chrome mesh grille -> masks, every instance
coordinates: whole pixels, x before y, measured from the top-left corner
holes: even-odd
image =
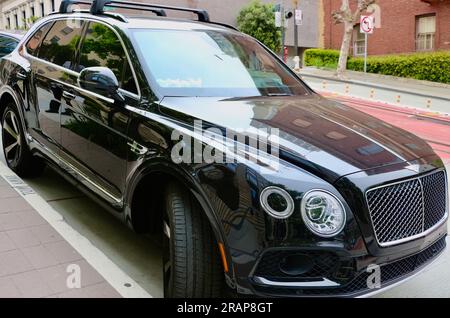
[[[439,223],[446,216],[446,208],[447,188],[445,171],[440,171],[435,173],[404,182],[377,188],[370,190],[366,193],[366,197],[373,226],[378,243],[382,246],[392,245],[398,242],[421,234]]]

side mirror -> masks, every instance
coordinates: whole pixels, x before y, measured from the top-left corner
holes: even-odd
[[[117,102],[124,102],[125,100],[119,92],[119,82],[116,77],[114,73],[108,68],[104,67],[90,67],[82,70],[79,76],[78,80],[78,84],[80,88],[84,89],[97,94],[114,99]]]

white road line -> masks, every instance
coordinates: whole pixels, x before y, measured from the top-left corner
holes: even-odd
[[[0,175],[60,234],[92,267],[100,273],[103,277],[122,297],[129,298],[151,298],[153,297],[123,271],[102,252],[87,239],[66,223],[62,215],[55,210],[41,197],[19,177],[2,162],[0,160]]]

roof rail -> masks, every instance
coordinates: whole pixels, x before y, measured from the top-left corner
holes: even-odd
[[[171,10],[176,11],[189,12],[193,13],[197,15],[200,22],[211,22],[209,16],[208,12],[206,10],[183,7],[170,6],[155,4],[126,1],[106,0],[95,0],[91,1],[81,0],[63,0],[61,3],[59,13],[72,13],[69,9],[71,5],[81,4],[90,6],[90,13],[96,15],[100,15],[105,13],[104,10],[105,7],[109,7],[127,9],[133,10],[150,11],[154,13],[159,16],[167,16],[165,10]]]
[[[149,11],[154,13],[158,16],[166,16],[165,11],[161,9],[149,7],[137,7],[134,2],[122,1],[117,1],[123,3],[122,5],[116,4],[111,4],[115,1],[108,1],[112,3],[110,4],[105,4],[102,8],[101,12],[93,13],[94,6],[97,6],[96,1],[74,0],[63,0],[61,3],[59,13],[72,13],[69,9],[71,5],[81,4],[90,6],[90,12],[94,14],[104,14],[107,12],[103,12],[103,7],[105,6],[121,8],[126,9],[136,10]],[[120,20],[124,20],[121,16]]]
[[[59,12],[60,13],[71,13],[71,11],[69,11],[70,6],[78,4],[82,4],[91,6],[92,5],[92,1],[88,1],[80,0],[82,1],[74,0],[63,0],[60,5]]]
[[[91,14],[102,14],[105,6],[112,7],[130,9],[140,10],[145,11],[154,11],[155,9],[159,9],[166,15],[164,11],[165,9],[168,10],[188,12],[194,13],[198,16],[198,20],[202,22],[210,22],[210,20],[208,12],[204,10],[182,7],[169,6],[154,4],[134,2],[127,1],[105,0],[94,0],[91,9]]]

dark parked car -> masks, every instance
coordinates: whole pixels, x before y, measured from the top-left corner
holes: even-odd
[[[400,282],[422,270],[444,251],[448,208],[446,172],[442,162],[429,146],[416,136],[354,109],[324,98],[314,92],[274,54],[254,39],[229,27],[211,22],[206,11],[115,1],[94,1],[89,11],[81,10],[74,16],[69,5],[86,1],[63,1],[60,12],[42,19],[30,30],[14,52],[0,61],[0,105],[4,151],[9,167],[22,177],[37,176],[42,170],[45,162],[90,194],[138,233],[160,231],[162,236],[165,296],[174,297],[216,297],[229,290],[244,295],[277,296],[352,296],[367,295]],[[194,143],[194,155],[208,151],[215,157],[237,146],[241,147],[232,160],[177,160],[186,155],[190,158],[189,137]],[[256,147],[255,136],[246,134],[254,130],[271,132],[266,144],[267,153],[257,160],[252,160]],[[104,11],[104,6],[154,12],[156,17],[126,17],[114,11]],[[199,21],[167,18],[166,10],[188,11],[197,15]],[[233,132],[231,139],[223,132]]]
[[[20,41],[23,36],[19,33],[12,33],[0,31],[0,58],[4,57],[6,55],[11,53],[16,47]]]

